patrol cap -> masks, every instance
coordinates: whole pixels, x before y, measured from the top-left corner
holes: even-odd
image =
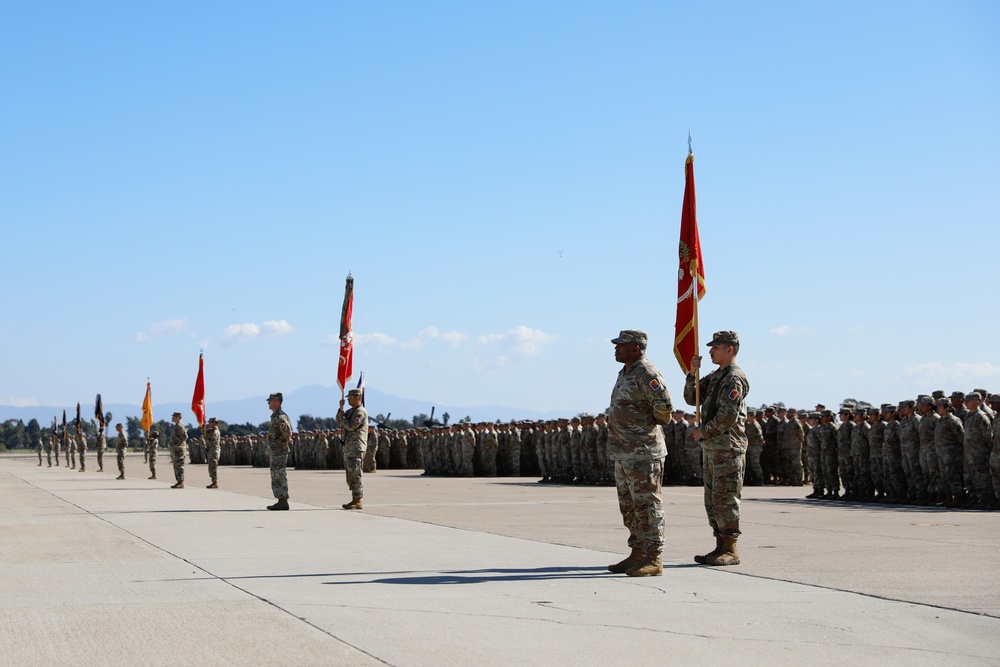
[[[950,397],[960,399],[964,399],[965,395],[964,392],[958,391],[953,391]]]
[[[739,339],[737,331],[725,330],[723,331],[719,331],[714,333],[711,341],[705,344],[710,347],[716,344],[739,345]]]
[[[574,416],[570,421],[570,422],[576,424],[581,422],[579,421],[581,421],[579,417]]]
[[[358,388],[353,388],[355,389],[349,389],[347,392],[347,396],[357,396],[359,397],[363,395],[363,394],[362,390]]]
[[[981,396],[985,397],[989,395],[989,393],[986,389],[982,388],[976,388],[972,391],[980,393]]]
[[[861,406],[857,406],[853,411],[855,415],[859,414],[863,415],[867,414],[867,408]]]
[[[876,416],[881,414],[881,410],[878,408],[874,407],[870,407],[868,410],[868,415],[871,416]]]
[[[967,402],[975,400],[976,401],[982,401],[982,394],[977,391],[973,391],[966,395],[964,400]]]
[[[750,416],[755,416],[757,412],[758,411],[754,408],[747,408],[747,415]]]
[[[919,405],[934,405],[934,399],[930,396],[922,395],[918,398],[917,403]]]
[[[937,400],[936,405],[938,407],[946,407],[951,408],[951,403],[949,399],[942,397]]]
[[[794,408],[788,408],[786,411],[787,414],[796,414],[797,412],[798,411]]]
[[[888,403],[883,403],[881,406],[881,413],[890,413],[896,411],[896,406]]]
[[[217,419],[216,417],[212,417],[207,421],[210,423],[217,423]]]
[[[269,401],[274,400],[283,401],[283,394],[280,392],[274,392],[276,393],[271,393],[267,399]]]
[[[648,338],[645,332],[637,330],[621,330],[618,336],[610,341],[615,344],[635,343],[646,346]]]
[[[903,400],[899,402],[899,406],[902,407],[913,407],[917,404],[916,403],[915,401],[911,399],[906,399],[908,400]]]
[[[991,394],[988,399],[988,402],[993,403],[1000,403],[1000,394]]]
[[[180,412],[173,412],[172,417],[182,417],[182,413]]]
[[[696,416],[692,413],[686,412],[685,411],[684,416],[687,419],[694,419],[695,417]]]
[[[826,410],[826,406],[824,404],[818,403],[817,402],[815,409],[816,411],[821,412],[825,410]]]
[[[813,419],[818,420],[820,417],[820,413],[816,411],[814,411],[808,413],[808,419]]]

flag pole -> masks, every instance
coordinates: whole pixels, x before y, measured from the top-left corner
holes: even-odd
[[[698,261],[696,256],[691,263],[692,284],[693,314],[693,334],[695,345],[695,349],[697,352],[699,343],[698,298],[699,293],[698,272]],[[696,422],[701,427],[700,398],[700,367],[695,369],[695,412]]]

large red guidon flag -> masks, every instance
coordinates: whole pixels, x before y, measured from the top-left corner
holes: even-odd
[[[675,356],[685,374],[690,373],[690,361],[698,352],[697,329],[697,303],[705,294],[704,268],[696,215],[695,184],[693,166],[693,153],[689,153],[685,166],[685,186],[682,211],[679,250],[678,291],[674,348]]]
[[[192,399],[192,410],[196,417],[199,427],[203,427],[205,423],[205,415],[206,411],[205,406],[204,365],[203,352],[199,357],[199,367]]]
[[[353,375],[353,344],[352,321],[353,299],[353,277],[349,274],[346,280],[344,303],[343,304],[340,331],[340,350],[337,382],[343,393],[346,387],[347,380]]]

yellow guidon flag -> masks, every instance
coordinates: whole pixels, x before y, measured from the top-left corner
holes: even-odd
[[[154,423],[152,410],[151,395],[150,382],[147,380],[147,387],[144,399],[142,405],[142,418],[141,425],[148,437],[151,428]]]

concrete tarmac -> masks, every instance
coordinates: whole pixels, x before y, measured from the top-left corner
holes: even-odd
[[[187,466],[187,488],[173,491],[171,466],[161,455],[158,480],[150,481],[140,455],[128,455],[125,481],[114,480],[117,470],[100,473],[38,466],[34,456],[4,455],[0,466],[0,665],[562,665],[604,665],[718,663],[730,659],[754,665],[831,664],[1000,665],[1000,585],[989,564],[1000,543],[1000,513],[802,500],[808,488],[758,487],[744,489],[740,567],[713,568],[694,565],[690,557],[714,545],[697,487],[666,487],[667,543],[664,576],[635,579],[605,571],[627,551],[613,488],[542,485],[529,478],[427,478],[414,471],[385,471],[365,476],[365,510],[339,509],[350,497],[341,471],[289,471],[292,511],[267,512],[271,499],[267,469],[221,467],[219,490],[209,490],[205,465]]]

